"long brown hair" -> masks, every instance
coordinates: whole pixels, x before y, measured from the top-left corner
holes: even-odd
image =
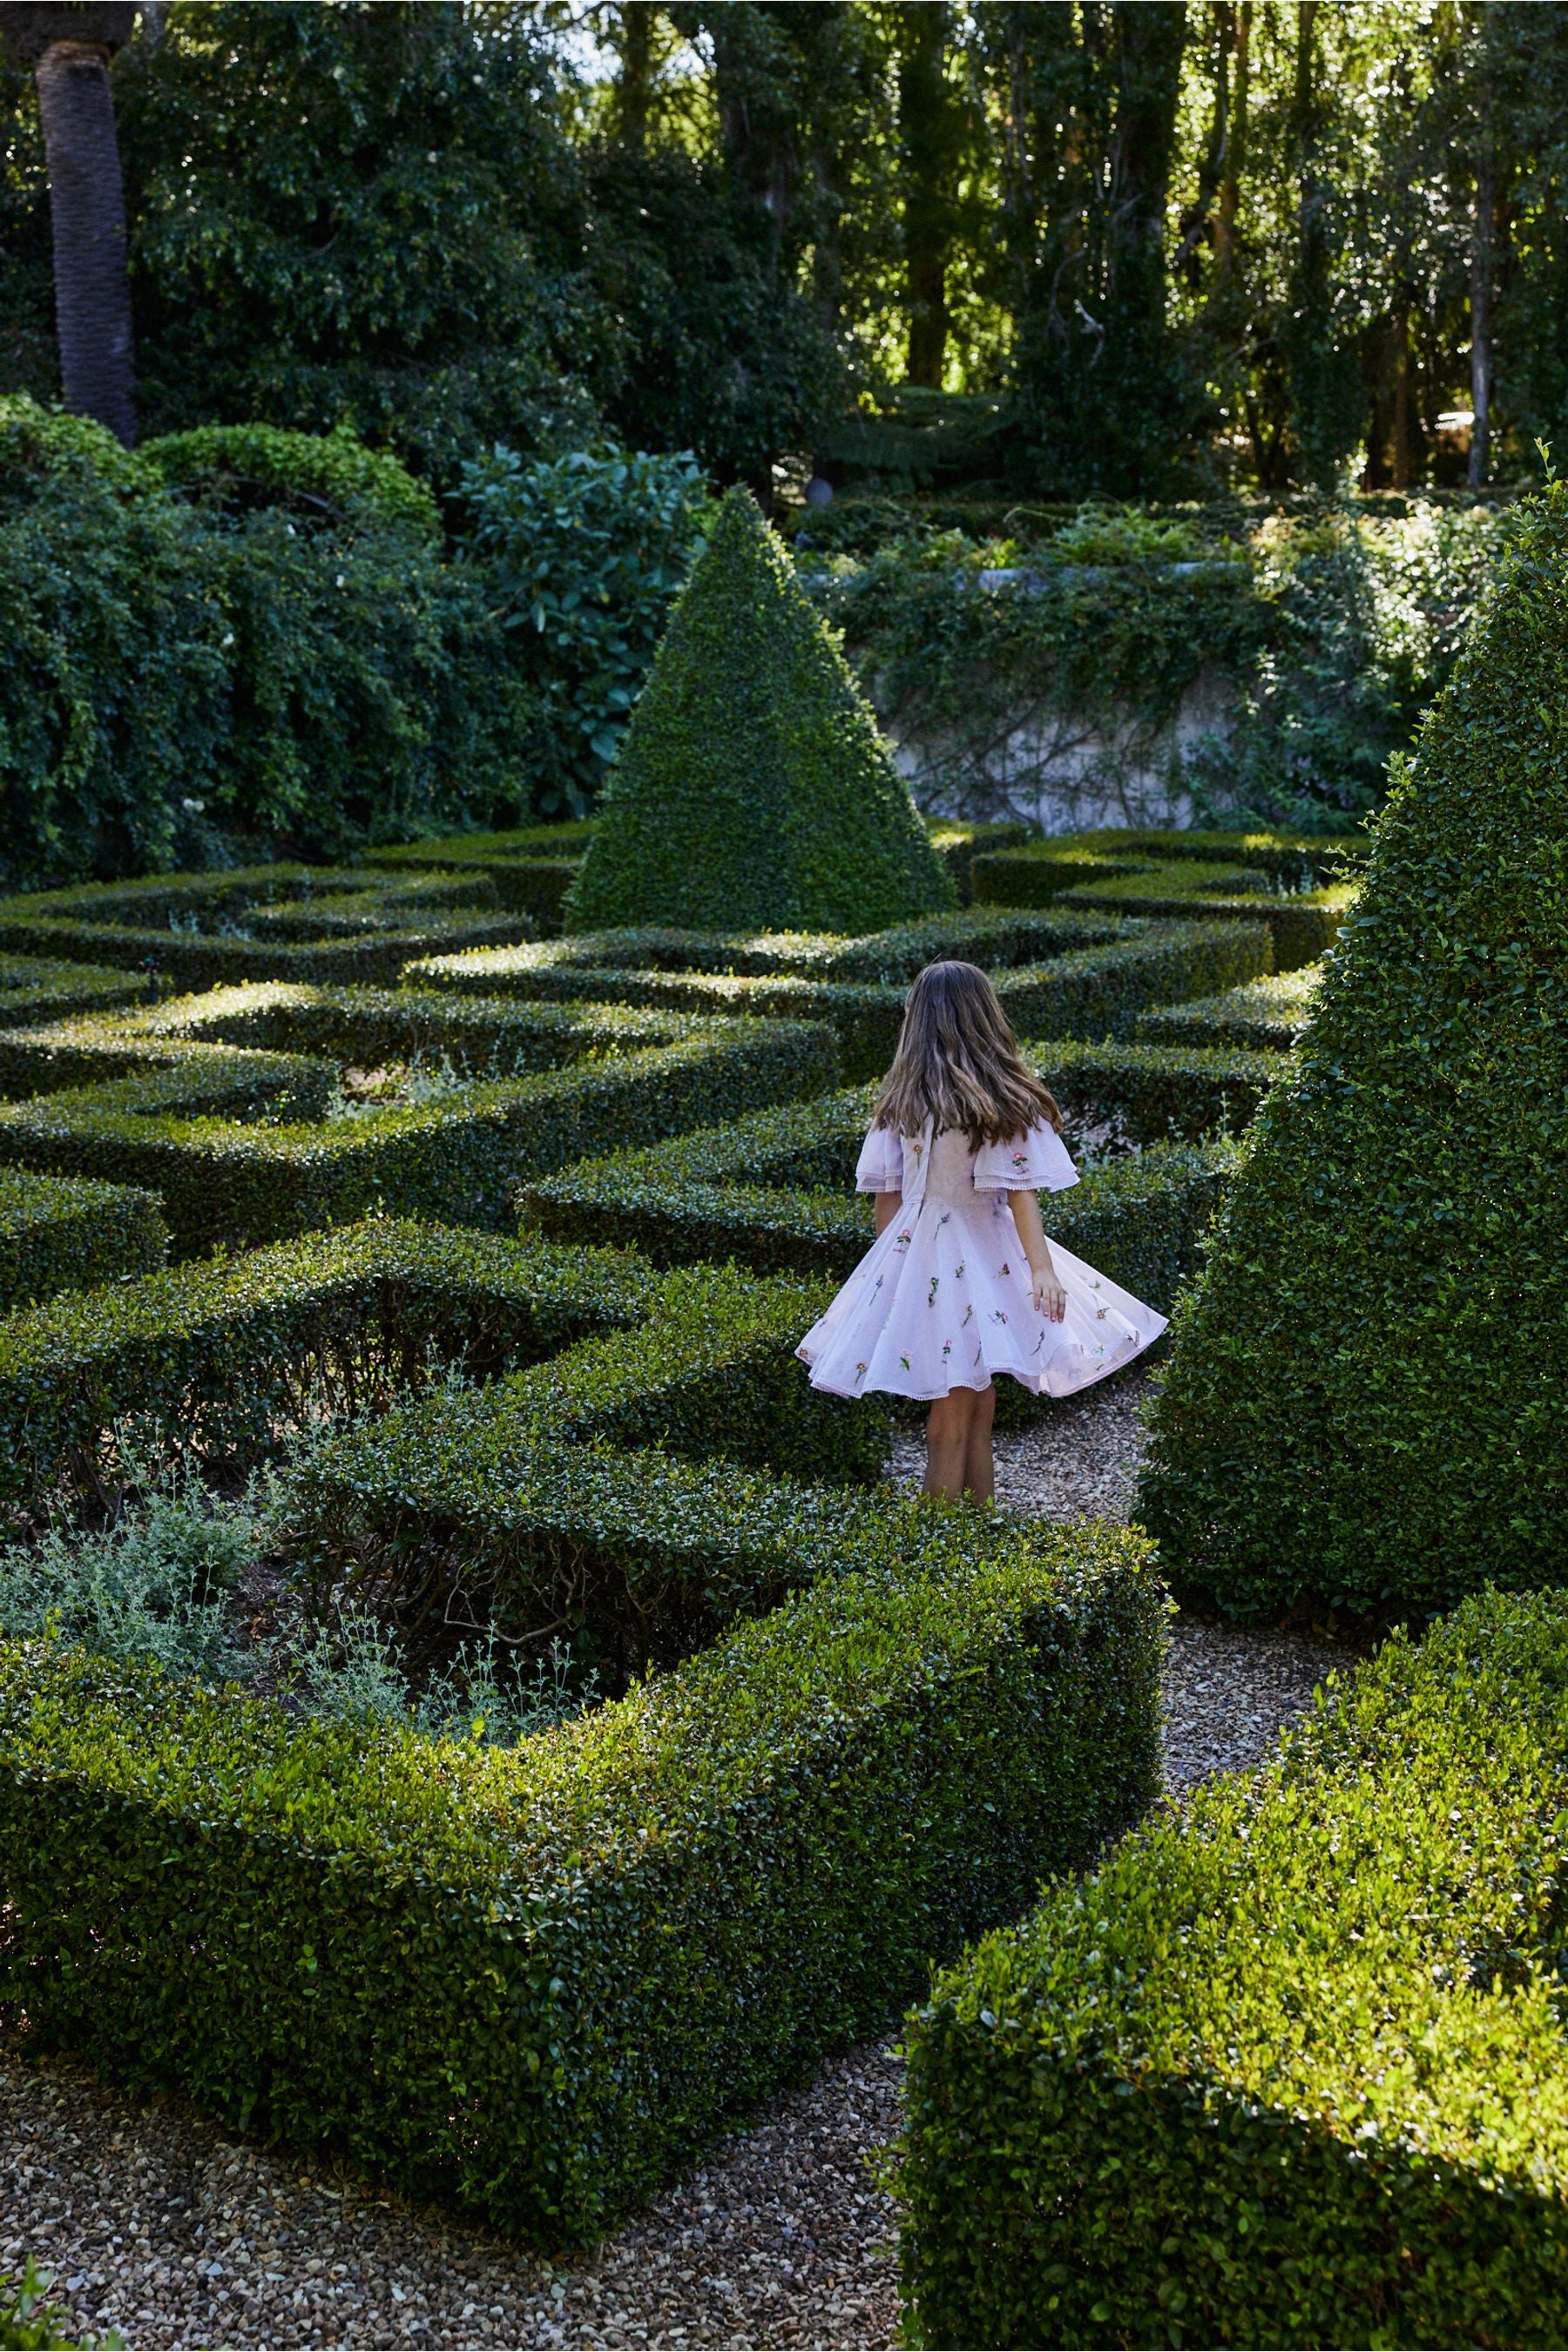
[[[909,990],[898,1047],[877,1101],[874,1124],[902,1135],[918,1135],[930,1117],[938,1129],[962,1129],[973,1148],[1006,1141],[1043,1120],[1059,1131],[1063,1121],[1054,1097],[1024,1064],[1014,1033],[988,976],[968,961],[942,961],[924,967]]]

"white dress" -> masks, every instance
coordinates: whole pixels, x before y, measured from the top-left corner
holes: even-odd
[[[1077,1183],[1077,1171],[1055,1129],[1043,1123],[1003,1144],[972,1150],[962,1130],[933,1131],[930,1121],[919,1139],[873,1129],[860,1153],[856,1183],[859,1192],[900,1192],[900,1209],[798,1348],[816,1389],[852,1397],[876,1391],[931,1401],[956,1388],[985,1389],[996,1373],[1008,1373],[1032,1391],[1063,1397],[1116,1370],[1150,1345],[1167,1328],[1165,1318],[1052,1241],[1051,1256],[1068,1301],[1065,1321],[1055,1322],[1035,1311],[1029,1271],[1007,1198],[1011,1191],[1055,1192]]]

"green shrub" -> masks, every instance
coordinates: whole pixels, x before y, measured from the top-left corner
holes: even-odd
[[[54,2273],[38,2271],[34,2256],[26,2256],[21,2278],[0,2273],[0,2352],[123,2352],[124,2339],[116,2329],[79,2336],[72,2333],[69,2311],[53,2295]]]
[[[0,1027],[10,1029],[33,1022],[51,1022],[70,1014],[102,1010],[132,1002],[146,993],[147,982],[110,966],[0,953]]]
[[[572,942],[545,942],[538,947],[422,959],[407,967],[407,980],[424,987],[466,989],[551,1001],[616,998],[625,1003],[702,1013],[827,1023],[837,1034],[845,1076],[868,1078],[888,1067],[901,1024],[906,986],[808,978],[789,971],[770,975],[582,964],[554,950]],[[1268,970],[1272,950],[1266,927],[1212,923],[1121,925],[1112,940],[1020,967],[999,962],[994,973],[1000,998],[1015,1027],[1038,1034],[1125,1034],[1142,1009],[1189,990],[1199,995]],[[800,943],[798,961],[839,969],[912,966],[915,971],[935,952],[1001,949],[1010,928],[989,908],[935,924],[903,927],[864,941]],[[691,950],[679,933],[625,933],[625,950],[679,958],[689,950],[715,961],[727,950],[704,939]],[[765,941],[753,951],[765,956],[792,953],[782,942]],[[617,934],[603,934],[593,942],[609,941],[612,955],[623,951]],[[748,960],[740,943],[729,944],[733,961]]]
[[[7,748],[0,803],[0,877],[16,884],[230,860],[237,841],[283,841],[308,854],[338,855],[379,833],[406,834],[527,804],[516,751],[533,726],[536,705],[477,575],[443,561],[423,529],[358,508],[347,521],[299,526],[276,505],[234,517],[167,490],[152,465],[82,433],[62,464],[58,427],[24,398],[0,405],[0,600],[7,614],[6,657],[0,668],[0,730]],[[337,437],[319,445],[326,471],[341,467],[345,451]]]
[[[953,894],[858,687],[799,586],[784,551],[743,488],[730,491],[677,606],[604,793],[601,821],[564,908],[571,930],[655,922],[755,929],[790,926],[862,933],[942,907]]]
[[[1292,1076],[1272,1094],[1250,1138],[1213,1255],[1184,1317],[1158,1412],[1142,1502],[1180,1590],[1244,1615],[1268,1614],[1311,1598],[1358,1611],[1439,1609],[1483,1580],[1518,1587],[1562,1580],[1568,1275],[1561,1232],[1568,1145],[1568,778],[1557,747],[1557,713],[1568,687],[1568,620],[1552,584],[1568,550],[1568,486],[1520,509],[1520,537],[1378,824],[1363,896],[1330,961]]]
[[[392,981],[418,954],[494,941],[514,942],[530,930],[525,918],[500,910],[494,886],[483,876],[455,885],[450,875],[370,875],[357,870],[270,864],[213,874],[163,876],[147,881],[83,886],[0,899],[0,949],[32,957],[84,959],[110,966],[142,969],[186,989],[282,976],[306,981]],[[320,915],[321,935],[312,937],[311,913]]]
[[[967,905],[977,896],[973,887],[973,866],[976,857],[1005,848],[1020,845],[1031,837],[1033,827],[1022,822],[972,823],[959,820],[928,819],[932,847],[952,879],[959,902]]]
[[[1035,1042],[1026,1049],[1073,1120],[1082,1124],[1114,1123],[1123,1140],[1144,1144],[1173,1137],[1194,1139],[1220,1129],[1239,1129],[1246,1125],[1286,1064],[1281,1055],[1231,1048],[1181,1047],[1107,1042],[1098,1045],[1066,1038]]]
[[[167,1234],[153,1195],[105,1183],[58,1181],[3,1168],[0,1171],[0,1317],[67,1288],[84,1288],[162,1266],[167,1251]]]
[[[541,727],[533,750],[540,805],[565,803],[577,814],[599,791],[650,668],[673,600],[692,562],[709,496],[701,469],[690,453],[655,456],[601,446],[530,461],[499,446],[462,468],[462,495],[487,595],[498,604],[541,694]]]
[[[1398,1637],[1328,1702],[1267,1774],[1217,1781],[1124,1843],[1089,1880],[1060,1880],[1028,1923],[980,1943],[910,2022],[902,2266],[910,2339],[928,2345],[1448,2346],[1555,2344],[1568,2328],[1568,2086],[1561,2025],[1563,1784],[1568,1752],[1568,1621],[1558,1595],[1473,1599],[1416,1650]]]
[[[142,1067],[97,1084],[68,1084],[29,1100],[0,1104],[0,1164],[140,1185],[158,1193],[176,1248],[184,1255],[219,1244],[244,1246],[384,1211],[484,1226],[509,1224],[517,1181],[584,1157],[585,1147],[647,1142],[820,1087],[836,1076],[832,1032],[809,1024],[661,1021],[668,1042],[637,1045],[630,1015],[614,1007],[586,1025],[548,1024],[543,1059],[559,1064],[588,1050],[575,1066],[534,1068],[519,1076],[479,1076],[419,1099],[337,1118],[323,1118],[335,1072],[326,1061],[194,1045],[164,1046],[165,1066]],[[34,1064],[53,1044],[26,1033],[0,1040],[0,1071]],[[329,1007],[327,1027],[344,1016]]]
[[[1156,1785],[1160,1591],[1142,1539],[1120,1530],[1051,1531],[965,1512],[825,1503],[806,1494],[797,1575],[826,1580],[617,1702],[509,1752],[294,1719],[273,1705],[142,1674],[132,1678],[49,1643],[12,1651],[0,1699],[0,1836],[12,1914],[0,1980],[39,2047],[73,2047],[109,2075],[189,2094],[225,2119],[392,2176],[416,2196],[444,2195],[528,2241],[591,2240],[689,2162],[727,2116],[744,2113],[830,2051],[879,2029],[927,1969],[1142,1810]],[[756,1508],[755,1482],[738,1472],[725,1507],[742,1537]]]
[[[1332,948],[1357,900],[1355,885],[1332,885],[1321,889],[1284,895],[1192,891],[1170,887],[1168,870],[1147,877],[1091,884],[1065,893],[1067,904],[1089,908],[1106,907],[1125,914],[1173,920],[1184,916],[1231,919],[1251,925],[1265,924],[1271,934],[1274,967],[1282,972],[1314,961]]]
[[[824,1272],[842,1280],[871,1244],[871,1203],[853,1193],[855,1164],[870,1110],[869,1089],[855,1088],[674,1139],[667,1144],[588,1161],[523,1186],[519,1202],[528,1224],[553,1242],[629,1245],[660,1265],[732,1259],[763,1271]],[[1178,1284],[1195,1265],[1198,1242],[1215,1211],[1235,1147],[1159,1143],[1142,1153],[1087,1172],[1077,1186],[1042,1204],[1049,1234],[1163,1312],[1168,1312]]]
[[[260,496],[268,505],[290,499],[312,520],[347,520],[359,515],[409,526],[426,541],[437,538],[441,520],[433,492],[388,451],[367,448],[344,421],[329,435],[306,434],[263,424],[203,426],[142,442],[136,456],[163,483],[223,499]]]
[[[1261,978],[1212,996],[1158,1008],[1138,1015],[1134,1031],[1138,1042],[1179,1045],[1213,1045],[1262,1051],[1288,1051],[1297,1043],[1310,1013],[1322,979],[1323,965],[1316,963]]]

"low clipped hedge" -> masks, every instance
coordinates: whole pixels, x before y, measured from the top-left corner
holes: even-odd
[[[1281,1055],[1221,1047],[1173,1046],[1061,1039],[1037,1040],[1026,1049],[1072,1118],[1088,1122],[1111,1120],[1128,1141],[1146,1144],[1169,1137],[1197,1139],[1219,1129],[1237,1130],[1246,1126],[1286,1063]]]
[[[322,982],[395,982],[405,962],[422,954],[527,937],[531,928],[525,916],[502,910],[489,877],[476,876],[466,889],[447,875],[380,876],[355,869],[274,865],[215,873],[156,877],[138,882],[89,885],[0,899],[0,951],[154,972],[183,989],[279,977]],[[319,931],[302,918],[313,908],[321,917]]]
[[[398,1402],[374,1422],[346,1428],[310,1450],[291,1481],[291,1528],[323,1598],[347,1591],[371,1601],[416,1643],[426,1626],[449,1622],[454,1593],[480,1597],[488,1618],[519,1640],[571,1628],[574,1657],[591,1657],[617,1680],[688,1653],[743,1606],[771,1607],[795,1577],[787,1547],[772,1546],[764,1570],[731,1524],[718,1546],[705,1530],[700,1494],[668,1459],[726,1461],[849,1485],[879,1478],[891,1432],[887,1401],[826,1399],[810,1387],[794,1350],[831,1297],[831,1285],[699,1265],[667,1275],[637,1325],[584,1341],[484,1387]],[[596,1466],[603,1447],[658,1449],[620,1480]]]
[[[1261,873],[1270,884],[1294,889],[1332,883],[1363,864],[1368,854],[1368,836],[1361,833],[1332,835],[1254,829],[1128,827],[1095,829],[1022,843],[998,871],[992,870],[990,856],[1012,852],[1016,845],[999,843],[976,853],[987,861],[974,877],[974,897],[1008,902],[1014,887],[1045,893],[1053,876],[1059,889],[1102,877],[1143,872],[1173,860],[1210,866],[1239,866]],[[1031,887],[1020,873],[1024,864],[1037,868],[1037,879]],[[1039,903],[1035,896],[1023,903]]]
[[[324,1122],[321,1116],[334,1073],[323,1060],[168,1042],[164,1064],[93,1084],[60,1083],[79,1074],[60,1057],[100,1050],[62,1037],[0,1036],[0,1072],[35,1066],[41,1053],[54,1053],[53,1092],[0,1106],[0,1164],[138,1185],[158,1192],[177,1249],[252,1245],[316,1226],[345,1223],[377,1210],[500,1229],[510,1222],[512,1195],[520,1179],[581,1159],[586,1147],[647,1142],[822,1087],[835,1076],[833,1033],[819,1025],[761,1022],[676,1024],[676,1042],[626,1051],[628,1023],[614,1010],[593,1026],[607,1058],[473,1083],[429,1100]],[[573,1051],[571,1024],[542,1024],[552,1060]],[[125,1052],[132,1065],[153,1051],[145,1023]],[[349,1017],[318,1001],[316,1013],[326,1031]],[[365,1018],[396,1035],[396,1016],[370,1009]],[[277,1005],[273,1018],[304,1023],[305,1008]],[[504,1009],[477,1025],[495,1035],[505,1028]]]
[[[1059,1882],[1026,1925],[986,1939],[944,1979],[910,2024],[902,2263],[909,2336],[921,2345],[1551,2346],[1568,2336],[1568,2078],[1561,2021],[1563,1796],[1568,1756],[1568,1610],[1559,1593],[1470,1599],[1417,1648],[1397,1637],[1327,1703],[1266,1775],[1219,1780],[1124,1843],[1090,1879]]]
[[[784,973],[762,975],[587,965],[526,949],[420,960],[405,976],[422,988],[448,988],[549,1002],[614,998],[627,1003],[700,1013],[829,1024],[837,1037],[844,1076],[868,1078],[887,1068],[903,1016],[905,983],[855,983]],[[1015,1028],[1035,1035],[1125,1034],[1145,1006],[1239,983],[1270,968],[1272,949],[1266,927],[1213,923],[1130,926],[1114,941],[1055,955],[1050,961],[994,969],[998,993]],[[956,921],[913,962],[916,971],[935,953],[984,954],[983,940],[998,936],[994,921],[966,938]],[[936,936],[936,925],[908,928]]]
[[[7,1170],[0,1171],[0,1316],[47,1299],[62,1290],[85,1288],[162,1267],[167,1252],[167,1235],[155,1197],[146,1192],[102,1183],[58,1181]]]
[[[8,1651],[0,1682],[0,1842],[12,1914],[0,1984],[38,2048],[71,2047],[109,2075],[192,2095],[226,2121],[387,2174],[417,2197],[441,2195],[534,2243],[592,2240],[689,2161],[727,2117],[744,2113],[833,2050],[881,2028],[927,1969],[1143,1809],[1157,1784],[1160,1591],[1146,1544],[1126,1530],[1050,1531],[982,1515],[805,1496],[797,1547],[800,1595],[612,1705],[507,1752],[298,1720],[275,1705],[139,1673],[132,1679],[48,1643]],[[707,1496],[743,1532],[755,1516],[754,1483],[738,1472],[730,1496]]]
[[[870,1246],[871,1203],[853,1193],[855,1163],[869,1114],[869,1089],[854,1088],[635,1151],[588,1161],[523,1185],[518,1202],[528,1225],[552,1241],[628,1244],[660,1265],[733,1259],[762,1271],[826,1272],[842,1280]],[[1164,1144],[1085,1174],[1076,1187],[1042,1203],[1049,1234],[1139,1297],[1168,1314],[1178,1283],[1195,1265],[1198,1242],[1216,1207],[1235,1148],[1224,1143]]]
[[[1322,979],[1322,965],[1315,963],[1264,977],[1215,995],[1157,1008],[1138,1016],[1134,1032],[1137,1042],[1187,1046],[1218,1046],[1262,1051],[1282,1051],[1293,1047],[1306,1024]]]
[[[502,907],[531,916],[543,929],[559,929],[563,902],[580,867],[582,855],[594,831],[594,819],[585,819],[497,832],[458,835],[367,851],[364,864],[387,871],[445,867],[484,874],[494,886]]]
[[[1104,906],[1128,915],[1173,919],[1187,915],[1266,925],[1271,937],[1274,968],[1283,972],[1316,960],[1333,947],[1356,901],[1356,885],[1332,885],[1310,891],[1284,895],[1216,893],[1205,895],[1172,890],[1164,876],[1156,876],[1146,886],[1140,881],[1092,885],[1066,893],[1066,904],[1089,909]]]
[[[148,982],[110,966],[13,954],[0,954],[0,1028],[12,1028],[130,1003],[148,994]]]
[[[826,1302],[819,1288],[716,1271],[676,1281],[623,1251],[520,1244],[429,1224],[380,1219],[230,1258],[184,1265],[88,1293],[70,1293],[0,1322],[0,1493],[22,1497],[64,1482],[90,1489],[104,1434],[133,1410],[142,1454],[188,1444],[243,1463],[257,1459],[302,1417],[382,1404],[399,1388],[424,1383],[435,1363],[457,1363],[478,1381],[560,1358],[559,1368],[531,1385],[479,1391],[464,1428],[549,1421],[580,1437],[664,1442],[689,1453],[727,1450],[805,1473],[861,1478],[878,1474],[885,1432],[878,1409],[847,1411],[814,1396],[793,1357],[793,1346]],[[375,1432],[360,1429],[353,1443],[372,1447]]]

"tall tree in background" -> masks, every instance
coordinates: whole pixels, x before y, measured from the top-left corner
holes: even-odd
[[[1170,483],[1173,458],[1192,425],[1192,390],[1166,331],[1165,231],[1187,14],[1182,0],[1084,0],[1078,7],[1037,7],[1015,0],[988,11],[983,29],[1003,68],[1006,124],[1003,204],[1008,292],[1016,324],[1019,416],[1028,463],[1045,488],[1145,495]]]
[[[910,384],[935,389],[943,383],[949,331],[948,276],[952,250],[962,226],[958,185],[969,137],[967,109],[949,70],[955,36],[953,11],[943,0],[906,0],[896,10],[900,164],[902,237],[908,321],[906,378]]]
[[[1326,166],[1328,99],[1323,70],[1321,0],[1296,0],[1294,69],[1289,120],[1298,211],[1289,310],[1282,339],[1290,382],[1293,433],[1301,476],[1307,482],[1326,488],[1336,485],[1348,453],[1360,439],[1363,411],[1357,350],[1343,333],[1336,305],[1334,194]]]
[[[0,34],[13,60],[34,67],[47,163],[54,261],[54,288],[62,388],[67,407],[108,427],[128,447],[136,439],[135,372],[123,190],[109,68],[110,58],[131,37],[137,10],[132,5],[26,5],[24,0],[10,0],[0,13]]]

